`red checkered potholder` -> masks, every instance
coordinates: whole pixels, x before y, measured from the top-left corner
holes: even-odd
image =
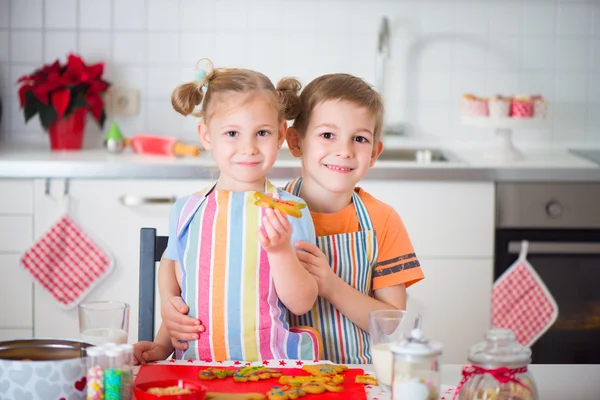
[[[86,295],[104,278],[113,270],[113,262],[112,257],[90,237],[73,218],[65,214],[31,247],[24,254],[21,259],[21,266],[32,276],[35,281],[49,292],[59,303],[62,308],[69,309],[77,306]]]
[[[521,254],[515,263],[505,271],[503,275],[494,283],[492,295],[492,325],[497,328],[507,328],[512,330],[515,334],[518,342],[523,345],[529,347],[545,332],[549,329],[558,317],[558,307],[553,297],[535,270],[526,259],[528,244],[525,240],[521,247]]]

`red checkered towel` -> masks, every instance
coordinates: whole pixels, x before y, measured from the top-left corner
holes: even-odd
[[[48,291],[59,303],[62,308],[69,309],[77,306],[90,291],[113,270],[113,261],[109,254],[94,241],[90,237],[69,215],[65,214],[31,247],[24,254],[21,259],[21,266],[33,277],[34,281]]]
[[[529,347],[544,333],[549,329],[558,317],[558,307],[553,297],[535,270],[526,259],[528,242],[522,241],[521,252],[517,261],[503,273],[494,284],[492,295],[492,325],[497,328],[507,328],[512,330],[515,334],[518,342],[523,345]]]

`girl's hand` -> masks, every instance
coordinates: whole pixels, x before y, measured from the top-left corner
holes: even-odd
[[[318,286],[318,295],[326,299],[329,299],[329,294],[334,290],[334,286],[340,278],[335,274],[330,266],[327,258],[323,252],[313,243],[302,241],[298,241],[294,244],[297,249],[296,253],[298,258],[305,268],[314,276]]]
[[[162,322],[170,337],[173,347],[180,350],[186,350],[188,347],[187,341],[198,340],[199,334],[206,331],[200,320],[187,316],[189,309],[180,296],[176,296],[166,301],[162,305],[161,310]]]
[[[268,253],[273,254],[288,250],[294,250],[290,242],[293,228],[286,215],[281,212],[282,211],[271,209],[265,209],[265,215],[262,220],[262,224],[261,229],[258,230],[258,236],[260,244]]]
[[[145,341],[141,341],[134,345],[134,365],[144,364],[147,362],[159,360],[164,360],[171,354],[170,350],[156,343],[152,342]]]

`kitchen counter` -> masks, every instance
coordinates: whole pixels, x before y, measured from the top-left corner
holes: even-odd
[[[33,150],[22,148],[0,148],[0,178],[30,179],[35,178],[136,179],[210,179],[215,177],[216,173],[215,165],[208,153],[196,158],[172,158],[153,156],[140,156],[127,151],[118,155],[112,155],[101,149],[70,152],[51,152],[45,149]],[[480,151],[450,149],[457,159],[446,163],[426,163],[379,160],[368,172],[366,179],[460,181],[473,181],[600,182],[600,165],[570,153],[564,149],[531,150],[525,152],[526,160],[518,162],[502,162],[483,159]],[[297,176],[301,173],[300,162],[291,156],[285,148],[282,152],[269,176],[273,179],[285,179]]]

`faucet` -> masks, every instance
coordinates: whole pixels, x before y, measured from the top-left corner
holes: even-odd
[[[385,65],[390,56],[390,36],[389,21],[387,17],[383,17],[379,28],[375,69],[375,87],[382,97],[385,89],[384,85],[385,81]]]

